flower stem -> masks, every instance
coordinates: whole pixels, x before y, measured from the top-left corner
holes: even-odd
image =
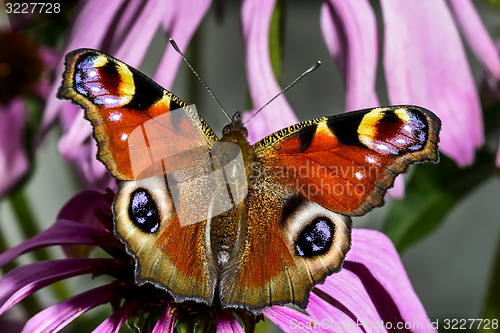
[[[26,240],[33,237],[40,232],[37,221],[32,211],[32,208],[29,204],[24,193],[22,188],[17,188],[8,196],[8,200],[13,211],[19,223],[20,228],[23,235]],[[35,259],[39,261],[47,260],[51,259],[46,249],[40,249],[33,252]]]
[[[23,300],[19,303],[26,313],[27,317],[30,317],[41,311],[42,307],[36,295],[32,294]],[[19,266],[19,264],[14,260],[0,267],[0,271],[5,274],[9,271]],[[6,251],[10,246],[4,236],[4,232],[0,232],[0,253]]]
[[[269,36],[269,45],[271,65],[273,69],[273,72],[278,82],[282,84],[283,60],[282,53],[283,47],[284,14],[285,9],[285,5],[283,0],[278,0],[275,5],[273,13],[271,18]]]
[[[19,266],[16,262],[17,261],[12,261],[2,266],[0,266],[0,271],[4,274],[13,269]],[[4,232],[0,232],[0,253],[2,253],[8,249],[10,247],[4,236]]]

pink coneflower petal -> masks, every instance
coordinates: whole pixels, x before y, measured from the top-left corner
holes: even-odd
[[[24,253],[43,247],[54,245],[69,244],[94,244],[93,240],[88,237],[89,234],[99,237],[107,238],[112,237],[108,231],[101,228],[96,228],[65,220],[58,220],[54,225],[30,239],[0,254],[0,266],[2,266]]]
[[[96,329],[91,332],[95,333],[117,333],[119,330],[125,323],[129,316],[135,313],[139,306],[139,302],[134,300],[126,303],[112,314],[112,315],[99,325]]]
[[[9,105],[5,106],[0,105],[0,197],[6,194],[6,192],[14,186],[28,170],[28,157],[25,150],[23,136],[24,138],[24,127],[27,119],[24,103],[19,97],[11,101]]]
[[[176,15],[165,14],[165,19],[163,24],[165,28],[166,37],[174,39],[181,50],[185,50],[196,29],[205,15],[212,1],[208,0],[193,0],[191,1],[178,1],[172,2],[168,10]],[[176,51],[168,44],[158,67],[153,78],[154,80],[167,89],[171,89],[179,65],[182,59]]]
[[[64,159],[72,161],[82,177],[82,180],[87,187],[109,188],[116,188],[116,184],[114,180],[110,175],[102,163],[96,159],[97,149],[97,144],[91,135],[92,131],[90,123],[84,119],[82,110],[73,110],[74,105],[70,104],[63,107],[64,114],[70,114],[79,115],[79,117],[71,117],[70,123],[64,124],[70,117],[62,117],[63,121],[63,128],[67,126],[67,130],[64,131],[59,142],[59,150]]]
[[[85,153],[88,139],[92,132],[90,124],[82,117],[83,112],[76,106],[60,101],[53,97],[48,100],[46,107],[42,129],[41,138],[59,113],[63,122],[64,133],[59,143],[59,150],[65,159],[74,161],[86,155],[88,160],[78,161],[77,166],[84,175],[84,180],[91,186],[101,183],[106,184],[110,183],[106,170],[100,163],[97,167],[98,171],[85,173],[90,170],[89,166],[95,158],[95,154],[91,156]],[[68,43],[65,49],[66,52],[80,47],[99,48],[115,15],[121,7],[122,1],[115,1],[98,6],[91,0],[85,6],[78,16],[73,26]],[[145,15],[149,18],[133,25],[130,31],[135,35],[144,33],[140,38],[121,40],[122,47],[119,51],[122,55],[122,59],[135,66],[139,65],[146,51],[139,47],[155,33],[154,28],[149,34],[144,32],[145,26],[155,21],[159,24],[160,17],[154,2],[149,1],[141,15]],[[60,84],[60,80],[56,80],[53,85],[51,95],[54,96]],[[60,77],[63,70],[62,61],[56,76]],[[88,14],[94,19],[89,23],[87,18]],[[92,22],[99,22],[95,27]],[[91,145],[96,145],[92,139]]]
[[[77,118],[82,118],[84,115],[84,111],[79,107],[78,106],[71,103],[67,103],[62,107],[62,111],[60,113],[59,117],[60,123],[62,127],[63,132],[64,132],[68,131]]]
[[[364,1],[349,2],[332,0],[329,5],[324,5],[322,11],[322,26],[325,37],[332,53],[337,60],[341,69],[345,74],[344,78],[347,86],[347,110],[378,106],[379,104],[375,91],[375,80],[377,57],[377,41],[375,17],[369,3]],[[275,1],[266,1],[248,0],[243,3],[241,14],[247,61],[247,74],[252,101],[255,107],[260,107],[272,98],[280,89],[272,70],[269,53],[269,25]],[[249,132],[249,142],[253,143],[278,130],[298,122],[297,118],[283,95],[266,107],[272,109],[261,113],[253,119],[246,125]],[[398,180],[395,184],[395,189],[390,190],[393,197],[401,197],[404,192],[404,184],[402,180]],[[243,114],[243,121],[247,120],[255,111]]]
[[[67,278],[79,275],[90,273],[94,270],[94,266],[104,267],[112,263],[112,259],[92,258],[82,258],[80,259],[67,259],[38,262],[18,267],[8,272],[0,281],[0,315],[26,297],[38,290],[48,285]]]
[[[384,65],[389,97],[391,104],[413,104],[425,107],[435,112],[442,120],[440,149],[455,160],[461,166],[470,165],[474,159],[475,151],[483,142],[482,117],[477,91],[459,35],[449,10],[443,1],[420,1],[416,0],[396,1],[381,0],[381,4],[385,26]],[[402,21],[401,17],[412,17]],[[454,50],[448,52],[442,50]]]
[[[95,212],[99,209],[103,212],[107,207],[103,193],[95,190],[84,190],[72,197],[63,207],[60,211],[56,219],[57,220],[67,220],[93,227],[100,228],[104,227]],[[63,245],[62,248],[67,257],[87,257],[92,248],[87,245],[82,246],[78,244],[76,245]]]
[[[53,69],[60,65],[61,57],[60,53],[54,49],[51,48],[46,46],[41,45],[39,48],[39,55],[45,67],[49,69]]]
[[[347,315],[347,314],[330,303],[327,302],[314,293],[311,293],[307,309],[308,314],[320,325],[324,328],[329,328],[338,332],[363,332],[361,328],[357,324],[355,320]]]
[[[256,109],[261,107],[282,90],[277,82],[272,69],[269,52],[269,32],[270,22],[274,7],[276,1],[260,0],[245,0],[242,5],[241,14],[243,37],[245,43],[246,63],[246,71],[249,84],[249,89],[253,104]],[[280,129],[299,122],[283,94],[266,107],[266,111],[260,113],[246,125],[249,133],[248,138],[251,144]],[[243,114],[243,121],[245,121],[256,111],[254,110]]]
[[[95,157],[97,156],[98,148],[97,144],[91,144],[90,147],[90,160],[89,167],[91,170],[91,172],[97,180],[97,179],[101,178],[101,179],[105,177],[109,179],[109,173],[105,167],[104,167],[103,163],[96,158]],[[110,180],[111,184],[116,183],[116,180],[112,179]],[[116,184],[115,186],[112,187],[116,187]]]
[[[331,0],[322,4],[321,13],[321,26],[324,39],[331,55],[336,62],[346,85],[346,110],[348,111],[379,106],[379,102],[375,89],[378,53],[378,41],[375,15],[369,2],[364,0],[354,1]],[[404,181],[402,177],[397,177],[393,188],[388,191],[388,195],[393,198],[402,198],[404,194]]]
[[[120,14],[118,14],[120,18],[116,23],[113,34],[114,39],[110,45],[110,49],[117,49],[120,47],[121,43],[127,36],[127,35],[133,28],[137,20],[138,14],[142,12],[142,10],[145,6],[148,1],[128,1],[122,6],[122,10]]]
[[[242,333],[244,330],[235,318],[231,310],[227,309],[223,309],[215,312],[216,318],[217,332],[225,333],[238,332]]]
[[[405,191],[405,187],[404,176],[402,175],[398,175],[395,180],[394,184],[392,188],[388,189],[387,194],[388,197],[394,199],[401,199],[404,197]]]
[[[402,319],[406,322],[422,323],[423,326],[420,332],[434,332],[436,331],[428,327],[428,317],[424,308],[414,290],[392,242],[383,234],[374,230],[358,229],[353,229],[352,236],[352,248],[347,254],[343,272],[349,270],[355,273],[360,277],[367,290],[371,291],[374,300],[378,300],[383,303],[378,309],[384,317],[389,314],[382,311],[385,309],[390,309],[389,304],[394,303],[393,309],[397,309]]]
[[[92,127],[90,123],[84,118],[83,114],[83,110],[79,110],[73,114],[77,117],[74,117],[70,125],[67,125],[68,129],[64,132],[58,144],[59,151],[64,159],[71,160],[76,159],[82,152],[80,148],[85,144],[88,140],[92,133]],[[71,112],[74,110],[64,110],[64,112]],[[95,144],[95,141],[91,142]]]
[[[500,80],[500,58],[496,50],[496,48],[473,4],[470,0],[449,0],[460,27],[468,43],[485,68],[489,70],[496,78]]]
[[[51,48],[43,46],[39,46],[39,56],[45,66],[45,70],[39,82],[36,87],[36,94],[41,97],[45,99],[48,97],[50,92],[52,88],[52,81],[50,77],[53,70],[60,64],[61,60],[61,56],[59,52]]]
[[[161,315],[152,332],[153,333],[157,333],[172,332],[174,326],[176,315],[176,314],[169,305],[166,308]]]
[[[317,285],[316,288],[332,298],[331,301],[348,314],[353,321],[362,320],[372,323],[380,323],[382,320],[368,293],[365,289],[362,282],[357,275],[345,269],[328,277],[323,285]]]
[[[378,43],[375,15],[369,2],[365,0],[351,1],[331,0],[324,3],[321,10],[321,27],[325,41],[341,72],[346,85],[346,110],[354,110],[378,106],[379,102],[375,90],[375,80],[377,67]]]
[[[114,18],[121,8],[125,1],[121,0],[107,2],[103,2],[99,0],[90,0],[85,2],[83,8],[79,11],[73,24],[69,35],[64,54],[72,50],[83,47],[95,48],[103,41],[110,27],[113,23]]]
[[[88,190],[84,190],[75,195],[67,201],[58,214],[56,220],[68,220],[79,223],[98,228],[102,228],[102,224],[95,214],[97,209],[105,209],[106,207],[103,193],[100,191],[89,189]]]
[[[84,183],[88,187],[101,189],[106,188],[116,189],[117,186],[116,181],[109,173],[102,163],[96,159],[97,153],[97,145],[92,137],[90,144],[86,144],[80,147],[82,155],[79,156],[73,161],[83,178]]]
[[[24,327],[22,332],[28,333],[57,332],[67,325],[73,320],[87,311],[97,306],[111,301],[121,296],[115,284],[110,284],[95,288],[72,297],[62,302],[48,308],[40,312],[29,320]]]
[[[137,67],[141,64],[151,42],[164,16],[165,8],[165,2],[161,0],[148,0],[145,4],[141,11],[135,13],[136,17],[128,23],[133,22],[133,24],[131,28],[121,40],[115,38],[115,40],[119,42],[113,56],[125,62],[131,66]]]
[[[103,164],[95,158],[97,151],[97,145],[95,141],[92,137],[92,128],[89,122],[84,119],[83,115],[83,111],[70,103],[68,103],[62,107],[61,119],[64,131],[59,141],[58,147],[60,152],[64,159],[72,161],[78,170],[86,186],[104,188],[109,187],[116,188],[115,182],[109,174]]]

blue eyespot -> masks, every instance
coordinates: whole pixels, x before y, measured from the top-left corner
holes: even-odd
[[[143,188],[139,188],[132,192],[129,205],[128,211],[129,217],[133,224],[141,230],[146,233],[152,233],[156,232],[159,228],[160,224],[160,219],[158,210],[157,206],[155,202],[149,193]]]
[[[295,244],[296,253],[300,256],[309,258],[326,253],[331,247],[333,242],[334,230],[335,228],[331,220],[326,217],[318,217],[304,229],[299,236]]]

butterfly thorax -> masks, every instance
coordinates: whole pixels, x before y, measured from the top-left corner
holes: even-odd
[[[223,150],[223,157],[219,159],[220,167],[224,169],[227,182],[227,190],[234,204],[232,209],[211,219],[210,224],[212,251],[220,268],[224,269],[233,253],[233,251],[238,242],[238,236],[245,232],[242,228],[244,228],[246,219],[246,201],[241,199],[245,198],[248,192],[251,192],[250,184],[252,172],[252,166],[256,159],[254,149],[249,143],[247,138],[248,132],[241,120],[241,114],[237,111],[232,119],[232,121],[223,128],[223,135],[219,143],[234,144]]]

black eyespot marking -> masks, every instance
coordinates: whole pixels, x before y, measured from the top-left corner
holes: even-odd
[[[163,97],[163,89],[157,84],[140,72],[133,68],[129,66],[129,70],[132,72],[135,88],[135,93],[132,99],[126,106],[126,107],[142,111],[146,110]],[[169,109],[174,110],[181,107],[174,102],[172,102]]]
[[[295,248],[298,255],[304,257],[309,258],[326,253],[332,245],[335,228],[331,220],[326,217],[317,217],[312,223],[305,228],[299,236],[295,244]]]
[[[286,201],[282,209],[282,214],[280,222],[281,226],[285,226],[286,222],[292,214],[296,212],[297,208],[301,206],[304,202],[304,198],[298,195],[292,197],[287,200]]]
[[[119,77],[118,69],[116,64],[110,61],[107,61],[104,66],[101,67],[102,71],[108,75],[112,77]]]
[[[147,233],[152,233],[156,232],[159,228],[160,224],[160,219],[158,209],[156,204],[150,194],[143,188],[139,188],[132,192],[128,209],[129,218],[134,224],[136,226],[144,232]]]
[[[388,123],[395,123],[400,124],[402,121],[394,111],[395,110],[389,110],[383,113],[383,115],[382,119],[379,121],[383,123],[385,122]]]
[[[338,115],[334,117],[327,121],[327,125],[330,130],[335,134],[340,143],[346,145],[355,146],[365,148],[367,147],[364,144],[360,142],[357,132],[359,126],[365,115],[372,110],[365,110],[354,113],[349,113]]]
[[[303,152],[309,148],[312,143],[313,140],[318,126],[317,124],[313,124],[308,127],[304,128],[300,133],[299,131],[300,152]]]

